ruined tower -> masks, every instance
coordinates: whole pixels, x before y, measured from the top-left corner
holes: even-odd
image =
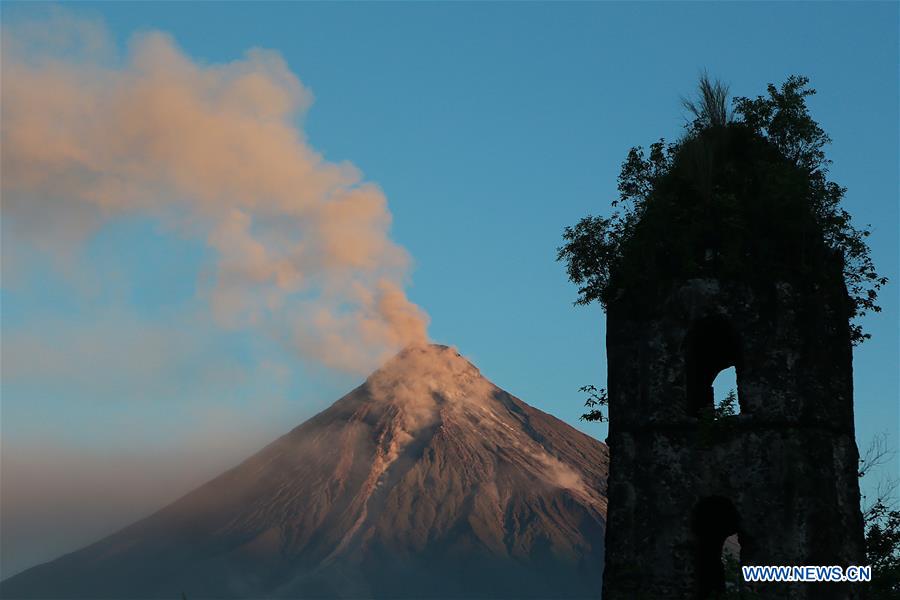
[[[683,145],[643,211],[613,282],[607,322],[610,469],[603,600],[716,597],[725,587],[721,555],[725,538],[737,534],[741,565],[865,565],[853,417],[850,312],[840,256],[828,248],[805,195],[802,177],[759,136],[734,124],[706,132]],[[862,588],[848,584],[770,584],[746,588],[753,598],[858,598]],[[739,414],[716,417],[712,386],[717,374],[730,366],[735,368]]]

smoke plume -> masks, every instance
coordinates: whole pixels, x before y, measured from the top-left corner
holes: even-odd
[[[389,237],[391,218],[384,193],[350,164],[328,162],[310,146],[297,123],[312,104],[312,96],[277,53],[253,48],[238,60],[223,64],[201,64],[186,56],[169,36],[153,31],[132,37],[126,57],[118,57],[102,26],[58,13],[50,22],[4,27],[2,54],[2,187],[4,216],[27,243],[66,262],[103,225],[124,215],[159,219],[174,234],[202,239],[214,252],[217,260],[208,284],[201,286],[217,323],[224,327],[259,329],[277,335],[306,358],[348,371],[366,372],[405,345],[427,341],[427,316],[403,293],[410,268],[410,256]]]
[[[496,388],[486,379],[482,377],[479,370],[459,353],[456,348],[434,344],[424,345],[420,344],[408,347],[368,378],[367,383],[373,398],[380,401],[392,402],[401,407],[404,424],[411,433],[438,422],[442,403],[448,407],[468,402],[479,403],[493,394]]]

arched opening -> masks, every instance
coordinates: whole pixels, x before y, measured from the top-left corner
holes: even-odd
[[[699,501],[694,508],[692,524],[695,544],[695,581],[696,597],[700,599],[714,598],[726,591],[726,580],[725,559],[729,551],[733,551],[736,545],[739,553],[739,542],[737,538],[726,548],[725,541],[739,533],[739,516],[732,503],[726,497],[714,496]]]
[[[735,409],[739,412],[740,390],[738,383],[741,366],[741,356],[740,341],[737,334],[725,318],[715,316],[705,318],[696,322],[687,336],[685,347],[686,357],[686,385],[687,409],[691,415],[699,415],[703,410],[713,413],[716,406],[716,395],[713,387],[718,375],[724,370],[730,367],[734,368]]]

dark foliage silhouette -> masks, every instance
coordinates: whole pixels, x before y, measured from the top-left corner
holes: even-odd
[[[734,115],[726,110],[727,87],[704,76],[700,79],[698,99],[682,101],[694,117],[682,138],[671,144],[662,139],[650,145],[647,153],[640,145],[630,149],[618,178],[619,196],[609,217],[588,215],[563,231],[564,244],[558,248],[557,260],[565,262],[569,279],[578,286],[577,305],[599,302],[603,307],[637,281],[656,281],[663,288],[669,279],[710,275],[726,278],[747,272],[747,261],[754,261],[773,278],[788,270],[796,273],[815,272],[820,264],[837,254],[850,299],[848,318],[854,345],[870,337],[858,322],[868,312],[879,312],[878,292],[888,280],[877,273],[866,240],[870,233],[869,227],[857,227],[841,204],[847,189],[828,179],[829,162],[823,149],[831,140],[809,113],[805,99],[815,93],[804,76],[790,76],[779,88],[769,83],[766,96],[734,98]],[[695,231],[699,224],[711,213],[719,225],[715,231]],[[640,263],[628,264],[627,257],[641,257]],[[695,248],[697,238],[705,241],[703,248]],[[667,253],[660,252],[664,240]],[[652,298],[635,298],[638,303]]]

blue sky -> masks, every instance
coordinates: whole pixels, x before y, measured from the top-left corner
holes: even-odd
[[[563,229],[588,213],[607,214],[616,195],[616,175],[629,146],[678,137],[685,117],[678,98],[690,94],[702,69],[728,82],[734,95],[754,96],[793,73],[806,74],[819,93],[809,101],[813,115],[831,136],[832,178],[848,187],[847,206],[859,224],[872,223],[871,249],[878,269],[892,281],[882,294],[884,312],[863,322],[874,337],[854,353],[857,435],[861,446],[885,430],[896,448],[900,426],[898,331],[898,7],[896,3],[73,3],[67,12],[104,23],[121,54],[135,33],[157,30],[170,34],[186,56],[202,66],[232,62],[254,47],[276,51],[315,99],[296,124],[313,148],[331,162],[349,161],[383,190],[392,218],[391,238],[413,257],[407,294],[430,315],[432,339],[457,346],[493,381],[526,401],[602,439],[604,426],[579,423],[581,384],[605,384],[604,317],[599,307],[574,308],[575,291],[554,255]],[[169,457],[176,447],[204,467],[169,479],[169,494],[221,468],[327,406],[362,380],[297,358],[253,331],[219,329],[209,320],[202,289],[212,255],[204,240],[184,234],[155,218],[130,214],[108,220],[87,238],[76,267],[64,270],[44,255],[29,256],[12,275],[4,258],[2,320],[6,358],[12,340],[43,338],[56,354],[18,367],[14,378],[4,373],[2,401],[3,453],[49,439],[58,451]],[[47,15],[46,5],[4,3],[4,26]],[[57,550],[112,526],[99,520],[94,528],[57,541]],[[4,257],[20,252],[10,244],[18,233],[4,226]],[[46,557],[55,548],[34,547],[27,556]],[[129,359],[150,354],[136,373]]]

